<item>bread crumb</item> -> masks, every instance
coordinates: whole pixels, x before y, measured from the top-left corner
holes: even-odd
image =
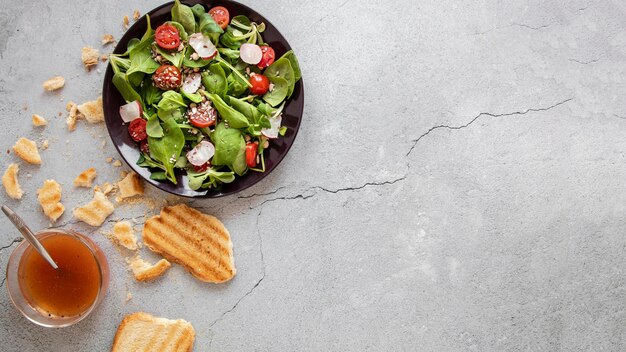
[[[42,142],[41,147],[42,150],[46,150],[49,146],[49,142],[47,139]]]
[[[127,175],[120,181],[119,181],[117,185],[120,192],[120,197],[123,199],[132,197],[138,195],[142,195],[144,192],[144,188],[141,180],[137,174],[132,172]]]
[[[102,97],[100,96],[97,100],[89,101],[77,106],[78,111],[83,115],[88,122],[92,123],[96,123],[104,121],[104,118],[102,102]]]
[[[55,76],[45,81],[42,85],[45,91],[52,91],[57,90],[63,87],[65,83],[65,81],[64,77],[60,76]]]
[[[20,186],[17,178],[19,170],[19,165],[14,163],[8,166],[2,178],[2,183],[6,192],[11,198],[16,199],[21,199],[24,192],[22,190]]]
[[[128,29],[129,25],[129,18],[126,14],[123,18],[123,26],[125,30]]]
[[[41,116],[37,114],[33,114],[32,117],[32,125],[36,127],[43,126],[47,125],[47,121]]]
[[[54,222],[64,213],[65,207],[60,203],[62,194],[61,186],[58,182],[54,180],[49,179],[45,180],[43,186],[37,190],[37,194],[38,200],[43,210],[44,214],[50,218]]]
[[[82,187],[91,188],[93,180],[94,180],[97,175],[96,169],[92,167],[84,171],[75,178],[73,182],[75,187]]]
[[[108,34],[104,34],[102,37],[102,45],[104,46],[108,44],[113,43],[115,40],[113,36],[114,35]]]
[[[105,54],[101,55],[100,59],[102,62],[106,62],[108,59],[109,55]]]
[[[126,298],[125,301],[126,303],[130,301],[132,298],[132,294],[131,292],[127,292]]]
[[[112,157],[108,157],[105,159],[107,163],[111,163],[113,160],[113,158]]]
[[[84,65],[87,70],[90,70],[92,66],[94,66],[98,64],[99,57],[100,55],[98,50],[93,48],[94,47],[86,46],[88,47],[83,47],[81,53],[81,58]]]
[[[106,197],[103,193],[95,191],[93,200],[81,207],[75,209],[73,213],[74,217],[92,226],[100,226],[105,221],[108,216],[112,214],[114,210],[114,206]]]
[[[36,143],[28,139],[22,137],[18,139],[18,140],[13,147],[14,152],[21,158],[25,161],[32,164],[41,164],[41,158],[38,152]]]
[[[94,192],[100,192],[106,195],[116,190],[116,186],[109,183],[110,182],[105,182],[105,183],[99,186],[95,186],[94,188]]]
[[[137,256],[131,260],[129,264],[134,276],[136,280],[141,281],[148,281],[153,280],[160,276],[168,270],[171,266],[170,262],[163,258],[153,265],[148,262],[144,260],[139,256]]]
[[[122,165],[122,163],[118,160],[116,160],[111,164],[115,167],[121,167]]]
[[[113,235],[119,244],[130,250],[138,250],[137,243],[137,239],[135,235],[134,231],[131,225],[128,221],[119,221],[114,225],[113,230]]]
[[[140,13],[139,11],[135,9],[133,12],[133,18],[136,22],[140,17]]]
[[[69,101],[66,105],[66,111],[69,112],[70,112],[72,107],[76,105],[73,101]]]
[[[71,102],[70,101],[66,107],[70,106],[69,110],[68,118],[67,116],[66,122],[69,131],[73,131],[75,130],[77,121],[85,118],[85,116],[79,112],[78,107],[75,103]]]

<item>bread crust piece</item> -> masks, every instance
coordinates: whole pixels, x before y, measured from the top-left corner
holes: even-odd
[[[41,158],[38,152],[37,146],[35,142],[23,137],[20,137],[13,147],[14,152],[23,160],[29,163],[38,165],[41,164]]]
[[[219,283],[228,281],[236,274],[231,241],[229,232],[218,219],[210,215],[204,214],[184,204],[162,208],[160,215],[151,217],[145,224],[143,231],[143,242],[153,251],[160,254],[167,259],[181,265],[194,276],[201,281]]]
[[[143,260],[139,255],[130,261],[130,267],[133,272],[135,279],[139,281],[150,281],[155,279],[164,274],[171,266],[170,262],[163,258],[153,265],[148,262]]]
[[[44,214],[50,218],[54,222],[64,213],[65,207],[60,203],[62,192],[60,184],[54,180],[45,180],[43,186],[37,190],[37,194],[38,200],[43,210]]]
[[[81,207],[74,209],[74,217],[92,226],[96,227],[101,225],[109,215],[113,213],[114,209],[114,205],[110,202],[104,194],[96,191],[94,194],[93,200]]]
[[[18,182],[17,176],[19,171],[19,165],[14,163],[8,166],[2,178],[2,183],[4,187],[6,192],[11,198],[16,199],[21,199],[23,192]]]
[[[73,182],[75,187],[82,187],[91,188],[93,180],[94,180],[97,175],[96,169],[92,167],[84,171],[75,178]]]
[[[45,81],[42,85],[45,91],[53,91],[59,89],[63,87],[65,83],[65,79],[61,76],[55,76]]]
[[[195,331],[192,325],[188,322],[182,319],[172,320],[164,318],[155,317],[145,312],[136,312],[125,317],[120,324],[114,338],[111,350],[113,352],[140,352],[144,351],[175,352],[188,352],[192,351],[195,338]]]
[[[118,182],[117,186],[120,192],[120,196],[122,199],[132,197],[136,195],[141,195],[144,193],[144,189],[143,184],[141,180],[137,174],[133,172],[129,172],[121,181]]]
[[[113,230],[113,235],[119,244],[126,248],[130,250],[138,250],[136,235],[135,237],[134,231],[131,225],[128,221],[119,221],[114,225]]]
[[[95,100],[86,102],[82,104],[77,106],[78,112],[84,116],[86,120],[90,123],[98,123],[104,121],[104,117],[102,101],[102,95]]]

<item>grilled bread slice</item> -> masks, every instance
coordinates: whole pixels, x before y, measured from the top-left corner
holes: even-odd
[[[102,192],[95,191],[93,200],[81,207],[74,209],[73,213],[76,218],[92,226],[100,226],[110,214],[112,214],[114,210],[114,206]]]
[[[190,273],[201,281],[217,283],[225,282],[231,279],[236,273],[230,236],[229,232],[218,219],[210,215],[204,214],[184,204],[162,208],[160,215],[151,217],[145,224],[143,231],[143,241],[151,250],[160,254],[169,260],[183,265]]]
[[[192,351],[195,338],[195,331],[192,325],[188,322],[182,319],[172,320],[156,317],[144,312],[138,312],[126,316],[119,325],[111,350],[113,352],[150,352],[154,351],[165,352],[187,352]]]

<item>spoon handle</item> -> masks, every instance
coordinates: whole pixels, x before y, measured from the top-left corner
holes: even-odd
[[[54,269],[58,269],[58,267],[49,254],[37,239],[33,233],[30,229],[24,222],[22,218],[5,205],[2,205],[2,210],[9,219],[15,226],[20,232],[37,251]]]

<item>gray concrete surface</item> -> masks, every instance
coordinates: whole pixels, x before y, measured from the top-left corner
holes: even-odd
[[[60,113],[68,100],[83,101],[98,97],[105,65],[87,74],[79,60],[81,46],[98,44],[103,33],[122,34],[121,18],[137,7],[143,14],[161,1],[123,2],[3,2],[0,14],[0,138],[2,150],[10,148],[19,135],[51,142],[41,167],[22,165],[20,181],[27,193],[21,201],[8,200],[4,192],[0,197],[40,229],[49,225],[37,206],[35,191],[46,178],[55,178],[64,185],[63,202],[68,210],[56,225],[87,232],[107,253],[113,273],[110,290],[101,307],[87,320],[64,330],[49,330],[27,323],[11,305],[4,288],[0,289],[0,347],[7,351],[107,351],[122,316],[139,310],[192,322],[197,332],[195,351],[626,351],[626,216],[626,84],[626,4],[622,1],[504,1],[403,0],[387,4],[376,1],[244,1],[269,18],[287,37],[300,59],[306,86],[306,105],[302,126],[295,145],[281,166],[261,183],[237,196],[191,202],[195,206],[222,219],[232,233],[238,274],[232,282],[221,285],[201,284],[177,266],[155,283],[137,284],[126,270],[124,256],[102,234],[119,218],[135,218],[140,224],[155,211],[141,204],[119,206],[101,230],[74,223],[70,210],[90,199],[90,191],[74,189],[70,182],[81,170],[94,165],[99,173],[98,182],[117,180],[120,170],[104,162],[106,157],[117,157],[102,125],[80,125],[74,133],[67,133]],[[17,232],[1,217],[0,264],[3,271]],[[43,94],[40,82],[57,73],[69,79],[59,94]],[[48,117],[51,125],[41,130],[29,125],[32,112]],[[150,189],[147,196],[171,203],[186,201]],[[2,153],[2,170],[17,157]],[[127,291],[134,297],[126,304]]]

